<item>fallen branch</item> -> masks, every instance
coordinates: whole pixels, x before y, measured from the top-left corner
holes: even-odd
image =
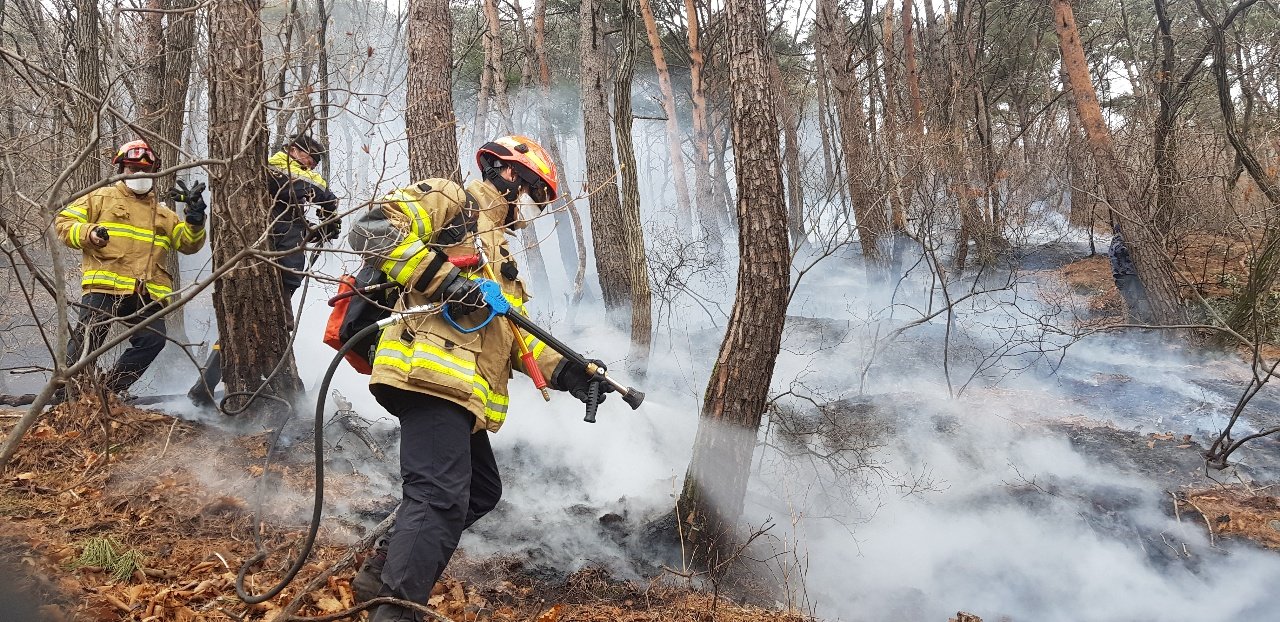
[[[357,552],[366,549],[374,544],[378,538],[387,533],[394,522],[399,506],[398,506],[368,534],[355,545],[351,547],[343,557],[327,569],[320,573],[314,578],[281,610],[275,619],[282,620],[294,619],[301,620],[309,618],[298,618],[292,617],[300,607],[304,598],[311,593],[325,585],[330,577],[352,565]]]
[[[431,608],[414,602],[388,597],[379,597],[365,602],[343,611],[323,616],[312,617],[292,616],[278,616],[272,619],[284,622],[331,622],[355,616],[361,612],[383,604],[395,605],[421,613],[425,618],[439,622],[455,622],[450,618],[442,615]]]

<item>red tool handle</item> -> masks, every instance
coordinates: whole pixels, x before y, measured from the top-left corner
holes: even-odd
[[[532,352],[527,352],[520,356],[526,371],[532,380],[536,388],[540,390],[544,390],[549,386],[536,362]]]

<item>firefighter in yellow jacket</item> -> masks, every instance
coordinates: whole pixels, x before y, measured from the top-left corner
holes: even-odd
[[[189,255],[203,248],[205,236],[206,205],[202,197],[203,183],[188,188],[180,181],[168,197],[187,206],[184,220],[157,200],[152,177],[131,177],[95,190],[76,200],[57,215],[54,226],[63,242],[71,248],[83,251],[82,297],[78,327],[72,332],[65,357],[68,366],[104,342],[110,323],[116,319],[131,326],[146,321],[165,305],[171,293],[173,283],[168,264],[169,253],[175,250]],[[158,319],[130,337],[130,344],[107,376],[108,389],[119,393],[133,384],[147,369],[166,344],[164,321]],[[159,160],[146,142],[139,140],[122,145],[112,161],[120,174],[152,173],[160,169]],[[60,389],[54,400],[64,399],[65,391]]]
[[[524,372],[515,338],[524,339],[553,388],[568,391],[586,401],[587,369],[563,358],[529,335],[514,335],[508,322],[492,321],[473,333],[458,328],[473,328],[486,316],[482,268],[468,264],[478,239],[494,266],[504,296],[519,311],[529,298],[504,235],[525,226],[516,201],[524,194],[543,207],[557,197],[555,166],[540,145],[522,136],[505,136],[483,145],[476,156],[484,178],[468,182],[465,189],[446,179],[430,179],[390,193],[354,225],[351,244],[407,292],[395,306],[398,310],[439,301],[460,326],[452,326],[441,313],[416,314],[386,328],[374,348],[371,393],[401,424],[402,501],[392,536],[364,564],[353,582],[358,597],[392,596],[424,604],[455,550],[463,530],[495,507],[501,494],[501,480],[487,434],[503,426],[509,407],[507,383],[513,369]],[[419,613],[384,604],[370,618],[372,622],[421,620]]]

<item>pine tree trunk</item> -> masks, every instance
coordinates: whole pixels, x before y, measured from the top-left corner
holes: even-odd
[[[209,157],[228,160],[228,165],[210,167],[210,188],[215,209],[211,211],[211,238],[215,266],[224,264],[244,248],[261,243],[270,221],[263,158],[267,151],[266,114],[260,103],[265,91],[259,0],[215,0],[208,10],[209,38],[218,43],[209,49]],[[215,286],[214,303],[222,346],[224,377],[229,393],[262,389],[263,394],[290,399],[302,389],[290,345],[292,321],[277,269],[264,261],[246,261],[221,278]]]
[[[912,115],[911,122],[912,131],[918,136],[923,136],[923,105],[917,66],[914,33],[913,0],[903,0],[902,17],[903,51]]]
[[[689,200],[689,194],[685,171],[682,144],[682,138],[678,122],[678,114],[669,72],[653,12],[649,0],[639,0],[658,78],[659,86],[662,96],[661,103],[666,117],[665,126],[672,173],[675,185],[678,223],[682,235],[687,235],[692,219],[692,212]],[[700,211],[699,216],[700,225],[709,232],[717,231],[713,220],[710,226]]]
[[[1063,63],[1070,82],[1080,122],[1085,131],[1087,142],[1106,195],[1105,200],[1118,213],[1117,224],[1128,245],[1139,278],[1147,290],[1152,309],[1158,322],[1168,324],[1181,324],[1185,317],[1172,267],[1162,255],[1158,237],[1142,213],[1133,206],[1131,193],[1133,189],[1114,153],[1111,134],[1102,116],[1100,106],[1090,78],[1087,62],[1076,24],[1071,2],[1067,0],[1048,0],[1054,14],[1055,28],[1059,37]]]
[[[329,77],[327,36],[329,19],[328,4],[331,0],[316,0],[317,14],[317,62],[319,107],[312,110],[318,114],[318,127],[319,140],[330,148],[331,154],[334,146],[330,139],[329,118],[332,113],[329,109]],[[325,175],[330,175],[332,158],[324,158],[320,164]]]
[[[497,0],[484,0],[484,10],[487,26],[484,38],[484,44],[486,60],[485,74],[489,77],[497,112],[496,132],[505,135],[512,133],[511,108],[507,93],[506,77],[503,56],[502,27],[497,6]],[[487,138],[476,137],[480,140],[487,140]]]
[[[606,82],[608,50],[604,40],[605,23],[599,0],[582,0],[579,25],[580,79],[582,99],[588,197],[591,213],[591,232],[595,245],[595,257],[599,281],[606,309],[613,324],[621,328],[630,325],[628,305],[632,296],[630,268],[627,264],[629,255],[626,237],[627,225],[619,199],[614,152],[609,119],[609,101]]]
[[[716,222],[715,214],[719,211],[715,206],[710,168],[710,138],[708,125],[707,102],[703,75],[705,64],[705,59],[700,42],[700,30],[697,6],[697,0],[684,0],[688,30],[688,39],[690,63],[690,84],[693,107],[692,112],[694,132],[694,163],[696,208],[701,218],[710,222]]]
[[[177,163],[184,130],[186,97],[189,90],[196,24],[194,12],[185,10],[194,6],[196,0],[150,0],[149,8],[181,11],[174,13],[143,13],[143,31],[146,60],[143,65],[146,82],[142,87],[140,124],[159,138],[148,142],[166,168]],[[168,334],[181,343],[190,342],[185,326],[185,309],[179,309],[165,316]],[[169,253],[167,262],[175,291],[183,286],[178,253]],[[155,180],[155,186],[160,192],[173,186],[176,175],[167,175]]]
[[[734,154],[741,171],[749,161],[753,175],[737,175],[740,261],[735,301],[725,336],[709,380],[693,453],[677,508],[682,527],[687,529],[693,566],[719,573],[726,571],[737,541],[736,527],[743,509],[752,457],[779,350],[788,299],[790,265],[778,139],[779,132],[769,71],[771,63],[765,32],[766,20],[764,0],[727,0],[729,71],[732,97]]]
[[[456,123],[452,99],[452,19],[448,0],[409,0],[408,33],[408,101],[405,116],[411,175],[414,180],[439,177],[461,180],[457,142]]]
[[[631,91],[635,60],[636,41],[638,34],[637,0],[621,0],[621,45],[614,83],[614,119],[621,180],[621,205],[631,290],[631,349],[628,355],[628,369],[642,376],[647,368],[652,332],[651,292],[640,217],[640,200],[638,175],[632,133],[633,120]]]
[[[774,92],[777,99],[775,103],[779,116],[778,121],[781,126],[784,142],[782,154],[785,172],[788,210],[788,230],[792,250],[799,249],[805,241],[806,231],[806,224],[804,220],[804,194],[798,143],[798,120],[788,96],[786,84],[783,80],[780,67],[775,63],[770,69]]]
[[[85,95],[70,95],[74,102],[72,107],[75,118],[74,131],[76,141],[75,150],[72,155],[77,155],[83,150],[88,149],[88,155],[69,178],[69,191],[78,191],[93,185],[102,179],[101,156],[103,152],[101,145],[98,112],[103,94],[102,89],[101,42],[98,5],[94,0],[75,0],[76,13],[74,22],[76,69],[76,82]]]
[[[550,106],[540,105],[538,109],[541,137],[553,160],[557,163],[558,183],[561,197],[547,209],[554,209],[555,228],[562,264],[569,282],[576,285],[574,289],[575,299],[580,298],[583,275],[579,270],[585,271],[585,249],[580,247],[574,235],[574,219],[569,208],[573,194],[567,180],[566,163],[561,156],[560,140],[550,116]],[[543,99],[549,101],[551,97],[551,74],[545,48],[545,30],[546,0],[537,0],[534,9],[533,53],[536,59],[538,88]]]
[[[830,102],[828,94],[827,75],[824,58],[820,46],[814,46],[814,80],[816,84],[817,100],[817,112],[824,170],[824,178],[827,184],[835,186],[834,190],[843,195],[843,186],[837,178],[839,169],[833,165],[834,156],[831,141],[831,130],[828,121]],[[824,198],[830,198],[833,189],[829,186],[824,192]]]
[[[870,270],[883,265],[885,257],[877,244],[888,232],[889,222],[880,200],[877,176],[870,162],[869,140],[864,130],[867,125],[867,119],[862,106],[862,94],[856,78],[855,51],[844,36],[848,20],[839,9],[836,0],[820,0],[816,28],[830,81],[833,88],[849,194],[857,225],[862,250]]]

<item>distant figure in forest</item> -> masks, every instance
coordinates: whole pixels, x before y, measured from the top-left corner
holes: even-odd
[[[1118,226],[1113,226],[1113,237],[1110,245],[1109,254],[1114,280],[1124,302],[1129,321],[1141,324],[1150,324],[1153,318],[1150,305],[1145,288],[1139,278],[1125,242]]]
[[[328,153],[322,142],[304,134],[294,137],[286,147],[267,158],[268,190],[273,203],[269,246],[272,251],[293,251],[273,260],[282,267],[280,271],[284,298],[289,301],[296,290],[301,287],[306,269],[304,247],[307,243],[320,244],[337,238],[341,231],[341,220],[335,217],[338,199],[328,188],[328,183],[315,169]],[[220,345],[215,343],[200,378],[187,394],[196,405],[206,406],[214,403],[213,390],[222,380]],[[306,218],[307,204],[314,205],[320,224],[314,228]]]
[[[166,344],[165,322],[148,320],[165,306],[174,284],[169,269],[169,253],[174,250],[189,255],[201,250],[205,241],[206,204],[202,195],[203,183],[188,188],[180,181],[168,198],[186,204],[184,219],[157,200],[152,177],[133,177],[96,189],[73,202],[56,215],[55,229],[67,246],[83,251],[82,298],[78,325],[72,332],[66,354],[66,365],[72,365],[84,354],[101,347],[114,320],[131,326],[148,321],[147,327],[131,335],[130,345],[107,375],[107,389],[118,393],[128,388],[144,373]],[[145,141],[137,140],[121,146],[112,161],[119,175],[155,173],[160,168],[160,161]],[[64,385],[54,397],[54,403],[64,401],[67,393]]]
[[[350,238],[352,249],[366,254],[366,261],[404,289],[395,311],[440,301],[453,323],[440,312],[414,314],[385,328],[372,352],[371,394],[401,423],[402,498],[392,535],[366,560],[352,582],[353,589],[361,602],[384,595],[424,604],[453,555],[463,531],[497,505],[503,488],[488,434],[499,430],[508,415],[508,384],[513,369],[526,373],[516,340],[522,339],[551,388],[566,391],[586,403],[590,376],[585,365],[563,357],[535,338],[514,333],[506,321],[481,322],[485,308],[508,304],[521,313],[529,296],[505,237],[528,224],[520,215],[518,201],[524,194],[543,207],[557,196],[555,166],[540,145],[522,136],[505,136],[484,144],[476,154],[482,177],[463,186],[447,179],[428,179],[389,193],[355,223]],[[382,605],[372,613],[371,622],[422,621],[421,614],[393,605]],[[478,245],[493,262],[493,282],[478,261]]]

